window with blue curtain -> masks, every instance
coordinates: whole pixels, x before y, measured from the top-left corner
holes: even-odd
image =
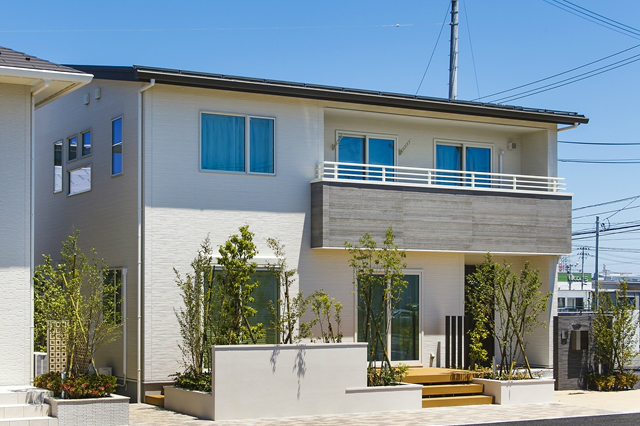
[[[245,171],[245,117],[240,116],[209,114],[202,114],[201,123],[201,168],[205,170],[232,171]]]
[[[274,119],[254,118],[250,119],[250,171],[254,173],[274,173]]]
[[[442,145],[438,144],[436,147],[436,168],[440,170],[451,170],[462,171],[462,146],[446,145]],[[460,173],[438,172],[437,175],[437,180],[438,184],[449,185],[460,185]]]
[[[122,149],[123,145],[123,138],[122,117],[112,120],[112,175],[118,175],[123,173],[123,153]]]
[[[341,136],[338,145],[338,161],[342,163],[348,163],[365,164],[365,138],[361,136]],[[363,166],[339,166],[340,178],[345,179],[362,179],[363,171]]]
[[[207,170],[241,172],[273,174],[275,161],[274,148],[274,119],[243,116],[203,113],[201,117],[201,170]],[[246,126],[248,121],[248,130]]]
[[[491,151],[489,148],[471,147],[466,147],[466,170],[472,172],[487,173],[491,173]],[[486,187],[490,186],[489,175],[476,174],[475,186]]]
[[[369,157],[368,164],[386,166],[394,166],[395,141],[391,139],[369,138],[368,143]],[[382,167],[369,167],[369,172],[368,176],[370,180],[382,180]],[[387,171],[384,176],[385,180],[392,180],[393,174]]]

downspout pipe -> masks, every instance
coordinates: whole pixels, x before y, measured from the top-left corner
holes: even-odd
[[[142,289],[143,273],[142,269],[143,265],[143,208],[144,204],[143,199],[143,162],[144,158],[143,151],[144,144],[143,143],[143,93],[155,85],[155,79],[151,79],[150,83],[140,88],[138,92],[138,135],[137,148],[138,152],[137,161],[137,227],[138,231],[137,240],[138,249],[137,254],[137,395],[137,403],[142,403],[142,375],[141,371],[142,361],[142,356],[141,352],[142,348]]]
[[[31,88],[30,105],[30,281],[30,333],[29,337],[30,345],[30,367],[29,378],[33,379],[35,373],[34,358],[34,342],[33,338],[34,334],[34,284],[32,278],[34,274],[35,264],[35,174],[35,122],[34,118],[35,106],[35,99],[38,94],[49,87],[51,80],[43,80]]]

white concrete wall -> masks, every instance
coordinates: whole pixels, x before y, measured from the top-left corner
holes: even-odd
[[[36,191],[35,256],[36,264],[41,262],[42,254],[50,254],[54,261],[59,260],[62,241],[76,229],[80,231],[80,245],[87,255],[90,248],[95,248],[99,257],[103,257],[109,267],[127,267],[127,291],[125,295],[127,327],[126,371],[124,371],[124,343],[121,337],[98,352],[97,365],[112,367],[113,374],[122,377],[137,378],[136,354],[137,244],[137,91],[143,84],[136,83],[95,80],[92,83],[37,110],[36,115]],[[123,174],[115,177],[111,176],[112,119],[123,116]],[[90,129],[92,137],[91,155],[67,162],[66,137]],[[90,163],[92,167],[92,189],[88,192],[68,196],[69,184],[68,171]],[[63,192],[53,194],[53,143],[63,140]],[[95,99],[94,91],[97,87],[101,89],[101,99]],[[90,103],[84,106],[83,97],[90,93]]]
[[[2,187],[0,191],[0,287],[3,295],[0,299],[0,386],[28,384],[31,376],[30,368],[32,347],[31,319],[31,227],[30,222],[31,192],[31,168],[30,164],[31,140],[31,125],[30,86],[0,84],[0,157],[4,159],[0,172]]]

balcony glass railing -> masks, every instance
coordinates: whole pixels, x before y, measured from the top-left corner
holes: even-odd
[[[316,164],[316,181],[341,181],[358,180],[366,183],[405,186],[434,187],[432,186],[480,190],[528,193],[563,193],[567,190],[563,178],[495,173],[475,172],[409,167],[330,162],[326,161]]]

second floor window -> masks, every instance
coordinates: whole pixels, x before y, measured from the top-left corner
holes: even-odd
[[[337,133],[337,161],[341,163],[364,164],[383,166],[393,166],[395,163],[395,138],[371,135],[363,135],[344,133]],[[349,179],[362,179],[365,175],[368,180],[383,180],[382,169],[381,167],[369,167],[357,166],[341,166],[341,177]],[[389,173],[385,173],[384,180],[393,176]]]
[[[123,172],[123,153],[122,149],[123,145],[123,139],[122,116],[113,120],[112,121],[112,176],[122,174]]]
[[[248,116],[201,113],[201,151],[200,166],[202,170],[271,174],[275,172],[274,141],[274,119]]]
[[[67,161],[71,161],[76,160],[77,156],[77,135],[76,137],[75,135],[68,138],[67,137],[67,142],[68,152]]]
[[[63,150],[62,145],[62,141],[58,141],[54,143],[54,193],[62,192],[63,179],[62,178],[62,152]]]
[[[436,143],[436,169],[443,170],[449,170],[463,172],[491,173],[492,169],[491,160],[491,148],[487,147],[453,143]],[[438,172],[438,184],[453,185],[469,184],[468,178],[463,176],[463,173],[456,173]],[[479,180],[480,186],[488,186],[489,180],[487,175]]]

